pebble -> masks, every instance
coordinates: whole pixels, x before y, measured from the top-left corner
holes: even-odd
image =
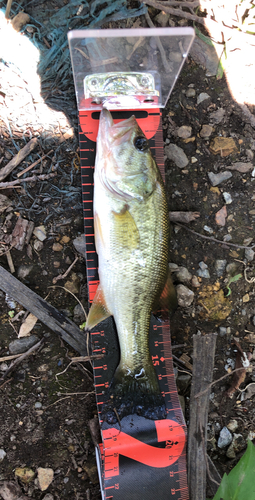
[[[16,339],[9,344],[9,350],[11,354],[18,354],[23,353],[25,352],[39,341],[38,337],[34,335],[30,335],[32,336]]]
[[[217,445],[218,445],[219,448],[224,448],[231,444],[233,438],[231,433],[226,426],[221,429],[220,434]]]
[[[36,402],[34,406],[36,410],[37,409],[41,409],[42,407],[42,403],[40,402]]]
[[[192,277],[192,281],[191,282],[192,286],[196,288],[200,287],[200,283],[197,277],[198,276],[193,275]]]
[[[74,309],[73,314],[73,321],[77,324],[81,324],[85,321],[85,317],[84,312],[80,304],[77,304]]]
[[[178,269],[180,267],[175,263],[169,263],[169,268],[172,272]]]
[[[43,499],[41,500],[54,500],[54,496],[52,494],[48,493],[43,497]]]
[[[33,265],[23,265],[19,266],[17,273],[19,279],[24,279],[29,275],[33,268]]]
[[[181,62],[183,58],[182,59],[182,54],[179,52],[170,52],[169,57],[170,61],[174,62],[179,63]]]
[[[36,237],[36,238],[42,242],[46,239],[46,231],[44,226],[39,226],[34,228],[33,233]]]
[[[194,299],[194,292],[182,284],[178,284],[176,288],[177,295],[178,305],[182,307],[189,307],[192,303]]]
[[[246,248],[245,251],[245,257],[248,261],[252,261],[254,257],[255,252],[254,251],[252,248]]]
[[[43,242],[39,240],[35,240],[33,246],[35,251],[41,252],[40,251],[44,248]]]
[[[210,278],[210,274],[208,270],[208,269],[203,270],[199,269],[197,273],[199,277],[204,278],[210,279],[208,278]]]
[[[209,172],[208,175],[210,181],[212,185],[212,186],[216,186],[229,179],[233,176],[232,175],[230,171],[224,171],[217,174],[212,173],[214,172]]]
[[[175,272],[176,277],[180,282],[185,283],[190,281],[192,277],[192,275],[188,270],[187,268],[183,267],[179,267],[176,273]]]
[[[204,101],[211,98],[210,97],[207,93],[200,93],[197,98],[197,105],[201,104]]]
[[[225,110],[222,108],[220,108],[216,111],[211,113],[210,116],[210,122],[212,122],[214,124],[220,124],[223,119],[225,114]]]
[[[215,221],[217,225],[224,227],[225,225],[227,215],[227,211],[226,206],[225,204],[215,215]]]
[[[54,473],[53,469],[49,468],[43,468],[39,467],[37,470],[38,476],[38,481],[41,491],[45,491],[53,481]]]
[[[200,137],[202,138],[206,138],[210,137],[213,131],[213,127],[210,125],[204,124],[206,125],[203,125],[200,131]]]
[[[250,298],[248,293],[246,294],[242,297],[243,304],[244,303],[246,303],[250,301]]]
[[[222,276],[225,270],[227,261],[224,259],[217,259],[215,262],[215,271],[218,277]]]
[[[199,261],[199,266],[202,271],[203,271],[208,268],[208,266],[205,262],[201,261],[200,263]]]
[[[167,147],[166,145],[164,150],[166,155],[168,159],[172,160],[176,165],[178,168],[182,169],[186,167],[188,165],[189,161],[186,155],[182,149],[176,145],[172,143],[170,143]]]
[[[202,228],[205,230],[205,231],[211,234],[213,234],[213,229],[210,227],[206,225]]]
[[[229,274],[234,276],[237,270],[237,263],[233,262],[231,263],[229,263],[226,267],[226,272]]]
[[[74,294],[78,294],[80,290],[80,280],[77,274],[76,273],[72,273],[71,277],[72,278],[65,282],[65,288],[67,288],[70,292]]]
[[[228,242],[232,240],[232,236],[229,234],[225,235],[224,234],[223,240],[224,242]]]
[[[224,200],[226,204],[231,204],[233,200],[232,199],[231,195],[227,192],[223,192],[223,194]]]
[[[63,248],[63,246],[59,243],[55,242],[52,247],[53,251],[61,251]]]
[[[234,432],[233,439],[233,440],[228,449],[226,453],[226,456],[229,458],[235,458],[237,453],[244,449],[246,447],[246,443],[244,437],[243,438],[242,434],[235,434]]]
[[[192,133],[192,129],[191,126],[188,126],[184,125],[180,127],[179,127],[177,131],[178,138],[179,137],[185,139],[191,137]]]
[[[170,14],[166,13],[162,11],[153,19],[160,25],[160,26],[165,27],[168,25],[168,21],[169,21]]]
[[[238,426],[238,424],[237,420],[233,419],[227,424],[227,429],[228,427],[229,431],[234,432],[237,430]]]
[[[187,373],[178,373],[177,381],[176,382],[177,386],[181,393],[184,393],[186,390],[191,380],[191,375]]]
[[[194,88],[188,88],[186,91],[186,96],[187,98],[194,97],[196,96],[196,92]]]
[[[6,454],[5,450],[4,449],[0,449],[0,462],[5,458]]]
[[[219,334],[222,338],[223,337],[227,334],[227,328],[225,327],[220,327],[219,330]]]

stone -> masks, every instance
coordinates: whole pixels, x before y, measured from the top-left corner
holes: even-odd
[[[227,215],[227,210],[225,204],[215,215],[215,221],[217,225],[224,227]]]
[[[227,261],[224,259],[217,259],[215,262],[215,270],[217,277],[220,277],[224,273],[226,266]]]
[[[52,247],[53,251],[57,251],[55,252],[61,251],[63,250],[63,246],[59,243],[57,242],[55,242]]]
[[[185,139],[191,137],[192,133],[192,128],[189,126],[184,125],[180,127],[179,127],[177,131],[178,138],[179,137]]]
[[[4,449],[0,449],[0,462],[5,458],[6,454],[5,450]]]
[[[231,195],[227,192],[223,192],[223,196],[224,198],[225,204],[231,204],[233,200],[232,199]]]
[[[234,432],[237,430],[238,426],[238,424],[237,420],[233,419],[227,424],[227,429],[228,427],[229,431]]]
[[[222,157],[226,157],[230,155],[232,153],[237,153],[238,149],[233,138],[223,137],[218,136],[213,139],[210,144],[209,148],[212,153],[216,155],[218,154]]]
[[[36,402],[34,406],[36,410],[37,409],[41,409],[42,407],[42,403],[40,402]]]
[[[178,373],[177,381],[176,382],[177,386],[181,393],[184,393],[188,387],[191,381],[191,375],[187,373]]]
[[[253,169],[254,167],[252,163],[250,162],[236,162],[229,166],[225,167],[229,170],[233,170],[237,171],[241,173],[246,173]]]
[[[211,234],[213,234],[213,229],[210,227],[206,225],[202,228],[205,230],[205,231]]]
[[[221,449],[226,447],[229,446],[232,441],[233,438],[231,433],[226,426],[221,429],[217,445]]]
[[[80,304],[77,304],[74,309],[73,314],[73,321],[77,324],[82,324],[85,320],[86,319],[84,313],[84,312]]]
[[[44,247],[43,242],[37,239],[36,241],[35,239],[33,246],[35,251],[40,252]]]
[[[39,227],[35,227],[33,231],[34,236],[36,236],[36,238],[42,242],[47,238],[46,233],[45,227],[43,226],[37,226]]]
[[[232,176],[231,172],[227,171],[224,171],[217,174],[215,174],[212,172],[208,172],[208,176],[212,186],[216,186],[227,180],[231,178]]]
[[[176,288],[177,295],[178,305],[182,307],[189,307],[192,303],[194,299],[194,292],[182,284],[178,284]]]
[[[205,262],[201,261],[200,263],[199,261],[199,266],[202,271],[203,271],[208,268],[208,266]]]
[[[199,277],[208,279],[210,278],[210,274],[208,270],[209,269],[205,269],[203,270],[199,269],[197,273]]]
[[[182,149],[176,145],[172,143],[170,143],[167,147],[166,145],[164,150],[166,155],[168,159],[172,160],[176,165],[178,168],[182,169],[186,167],[188,165],[189,161],[186,155]]]
[[[252,261],[254,259],[254,255],[255,253],[253,249],[251,248],[245,248],[245,257],[248,261]]]
[[[250,298],[248,293],[246,294],[242,297],[243,304],[244,303],[246,303],[250,301]]]
[[[180,282],[185,283],[190,281],[192,277],[192,275],[188,270],[187,268],[183,267],[179,267],[177,271],[175,273],[176,277]]]
[[[220,327],[219,330],[219,334],[222,338],[223,337],[227,334],[227,328],[225,327]]]
[[[8,207],[12,205],[12,201],[9,200],[8,197],[2,194],[0,194],[0,214],[4,212]]]
[[[25,484],[28,484],[35,476],[35,472],[31,469],[28,467],[25,467],[21,468],[16,468],[15,471],[15,476],[20,479],[21,482]]]
[[[217,111],[213,112],[209,115],[210,122],[213,124],[220,124],[223,119],[225,114],[225,110],[223,108],[219,108]]]
[[[31,337],[25,337],[18,339],[16,339],[9,344],[9,350],[11,354],[18,354],[23,353],[25,352],[39,341],[38,337],[34,335],[29,336]]]
[[[162,27],[164,27],[168,26],[168,23],[170,16],[171,15],[162,11],[153,19]]]
[[[200,287],[200,283],[197,277],[198,276],[193,275],[192,278],[191,282],[192,286],[196,288]]]
[[[70,237],[66,235],[64,235],[61,239],[61,244],[65,244],[69,243],[70,239]]]
[[[48,493],[43,497],[43,499],[41,500],[54,500],[54,496],[52,494]]]
[[[186,97],[189,98],[194,97],[196,96],[196,92],[194,88],[188,88],[186,91]]]
[[[246,442],[242,434],[235,434],[234,432],[233,436],[233,440],[228,449],[226,453],[226,456],[229,458],[235,458],[237,453],[244,449],[246,446]]]
[[[72,278],[65,282],[65,288],[67,288],[70,292],[74,294],[78,294],[80,289],[80,280],[77,274],[73,273],[72,273],[71,277]]]
[[[203,125],[200,131],[200,137],[202,138],[206,138],[210,137],[213,131],[213,127],[210,125],[204,124],[206,125]]]
[[[53,469],[49,468],[43,468],[39,467],[37,470],[38,476],[38,481],[41,491],[45,491],[49,486],[52,482],[54,477],[54,473]]]
[[[206,100],[211,99],[211,97],[206,93],[200,93],[197,98],[197,105],[201,104],[202,102]]]

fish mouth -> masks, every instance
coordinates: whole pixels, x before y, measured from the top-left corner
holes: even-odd
[[[130,140],[132,136],[134,129],[136,125],[136,120],[134,115],[127,119],[121,121],[114,124],[112,116],[110,112],[104,107],[101,112],[100,119],[99,134],[102,135],[109,146],[115,145],[117,146]]]

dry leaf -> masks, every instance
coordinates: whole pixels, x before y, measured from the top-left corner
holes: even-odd
[[[30,313],[22,324],[19,331],[18,338],[29,336],[30,333],[36,323],[38,319],[38,318],[31,313]]]
[[[225,167],[230,170],[234,170],[239,172],[242,173],[246,173],[255,167],[253,165],[251,162],[244,163],[246,162],[237,162],[233,164],[230,166]]]

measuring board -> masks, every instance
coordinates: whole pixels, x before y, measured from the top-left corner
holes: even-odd
[[[150,420],[134,414],[125,417],[111,426],[100,418],[102,406],[106,400],[105,392],[109,386],[119,361],[119,344],[113,319],[109,318],[98,325],[91,331],[91,338],[93,354],[101,354],[103,357],[94,362],[94,378],[99,419],[101,428],[102,442],[96,450],[102,500],[164,500],[171,497],[176,500],[188,500],[186,461],[186,429],[176,387],[173,369],[169,321],[161,322],[152,315],[150,327],[150,352],[166,407],[167,418],[163,420]],[[80,110],[79,114],[80,128],[79,132],[84,222],[86,246],[86,259],[89,302],[92,303],[99,283],[98,270],[98,262],[94,240],[93,207],[93,181],[97,136],[100,112]],[[152,108],[147,110],[112,111],[114,122],[124,120],[135,114],[137,122],[149,141],[151,151],[164,178],[163,140],[160,109]]]

